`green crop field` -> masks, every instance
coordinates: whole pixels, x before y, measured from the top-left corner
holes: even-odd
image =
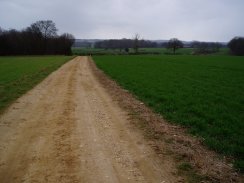
[[[43,79],[49,74],[67,61],[73,57],[61,56],[42,56],[38,57],[0,57],[0,112],[5,108],[13,101],[30,89],[39,82]]]
[[[205,144],[212,149],[224,155],[233,156],[235,159],[234,166],[242,171],[244,170],[244,57],[224,56],[214,56],[168,55],[146,55],[142,56],[93,56],[98,67],[115,80],[123,87],[131,92],[153,109],[164,116],[168,121],[180,124],[189,128],[189,132],[204,139]]]

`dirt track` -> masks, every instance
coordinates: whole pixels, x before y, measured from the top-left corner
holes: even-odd
[[[162,164],[158,157],[139,133],[132,128],[128,120],[128,116],[111,98],[101,86],[91,71],[87,57],[77,57],[69,62],[53,73],[40,84],[16,101],[0,118],[0,183],[27,182],[105,182],[117,183],[118,182],[177,182],[176,177],[171,173],[175,170],[170,162]]]

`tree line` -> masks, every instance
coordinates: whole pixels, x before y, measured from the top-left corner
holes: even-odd
[[[155,48],[161,46],[155,42],[150,41],[146,40],[138,40],[138,43],[135,43],[135,40],[133,39],[129,39],[123,38],[125,39],[112,39],[100,41],[96,42],[94,46],[95,48],[112,49],[118,49],[133,48],[137,45],[134,44],[137,44],[142,48]]]
[[[58,31],[54,22],[50,20],[42,20],[31,24],[30,26],[20,31],[14,29],[8,30],[4,30],[0,28],[0,55],[54,55],[58,54],[71,55],[72,53],[71,48],[73,44],[75,39],[73,35],[68,33],[65,33],[61,35],[58,35],[57,32]]]
[[[194,54],[208,54],[218,52],[221,47],[226,47],[226,46],[230,49],[230,53],[234,55],[243,56],[244,54],[244,38],[242,37],[235,37],[229,41],[227,45],[224,45],[220,43],[216,42],[205,42],[193,41],[190,45],[189,47],[194,48]],[[176,38],[172,38],[174,39],[170,39],[168,43],[166,43],[166,47],[169,49],[171,49],[175,54],[176,49],[183,48],[184,46],[182,42]]]
[[[228,44],[228,46],[233,54],[235,55],[242,56],[244,55],[244,37],[236,37],[232,39]]]
[[[184,47],[193,48],[193,54],[209,54],[219,52],[219,49],[223,47],[228,47],[230,50],[231,54],[236,55],[244,55],[244,38],[242,37],[236,37],[234,38],[226,45],[222,43],[216,42],[206,42],[194,41],[190,43],[185,44],[180,40],[176,38],[173,38],[166,42],[160,43],[152,41],[140,39],[140,35],[136,33],[133,39],[112,39],[100,41],[96,42],[94,46],[95,48],[112,49],[116,49],[125,50],[127,53],[129,50],[129,48],[133,48],[135,53],[138,53],[138,49],[141,48],[166,48],[172,52],[172,54],[175,54],[177,49],[183,48]]]
[[[177,49],[184,48],[182,47],[186,46],[182,41],[176,38],[173,38],[166,42],[159,43],[157,42],[146,40],[140,39],[140,35],[136,34],[133,39],[112,39],[100,41],[96,42],[94,46],[95,48],[112,49],[120,49],[120,50],[124,49],[125,51],[132,47],[137,54],[139,48],[166,48],[172,51],[173,54],[175,54]],[[196,54],[205,54],[209,53],[218,52],[219,48],[223,47],[223,45],[219,43],[211,42],[199,42],[195,41],[190,44],[187,45],[187,47],[194,48]]]

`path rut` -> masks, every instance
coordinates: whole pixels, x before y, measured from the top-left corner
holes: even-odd
[[[177,182],[177,178],[173,174],[174,168],[171,163],[162,163],[160,159],[139,132],[132,129],[128,116],[106,92],[94,76],[91,70],[88,57],[76,57],[51,74],[41,83],[21,97],[0,116],[0,182],[4,183],[25,182],[54,182],[65,183],[70,182],[74,183],[79,182],[104,182],[108,183],[125,182],[153,182],[158,183]]]

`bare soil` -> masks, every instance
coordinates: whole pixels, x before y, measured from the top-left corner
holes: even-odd
[[[163,153],[158,154],[152,146],[153,143],[143,137],[142,133],[131,123],[131,117],[126,110],[122,109],[100,83],[92,71],[90,62],[88,57],[76,57],[49,76],[42,82],[33,89],[21,97],[0,116],[0,182],[4,183],[27,182],[25,183],[52,182],[65,183],[92,182],[96,183],[103,182],[109,183],[124,182],[153,182],[161,183],[182,182],[185,180],[178,175],[175,162],[171,156]]]

